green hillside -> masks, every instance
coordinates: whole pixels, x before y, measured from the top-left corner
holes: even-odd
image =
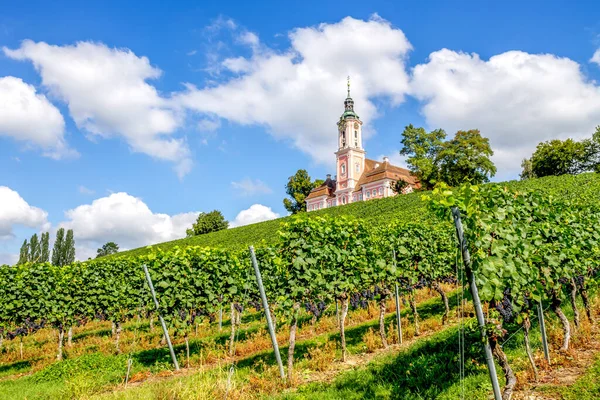
[[[341,215],[348,215],[365,220],[371,227],[383,224],[393,219],[398,220],[411,221],[418,220],[425,212],[425,206],[421,198],[423,192],[416,192],[411,194],[376,200],[362,202],[311,212],[310,216],[328,215],[332,216]],[[216,232],[190,238],[186,238],[157,244],[152,247],[165,250],[177,246],[203,246],[227,248],[242,248],[251,245],[258,245],[263,241],[270,243],[275,242],[280,224],[291,217],[285,217],[277,219]],[[575,176],[568,175],[548,177],[523,181],[514,181],[498,183],[520,189],[533,189],[542,191],[559,198],[575,200],[579,199],[583,200],[600,196],[600,174],[587,173]],[[148,250],[148,246],[119,253],[115,257],[145,254]]]

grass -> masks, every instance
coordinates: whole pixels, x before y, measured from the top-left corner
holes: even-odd
[[[350,357],[347,363],[340,363],[341,351],[335,317],[331,310],[313,327],[305,315],[298,331],[294,384],[291,388],[280,381],[263,320],[258,313],[244,316],[234,359],[227,357],[225,349],[229,332],[226,326],[220,333],[216,326],[205,326],[191,339],[192,368],[176,373],[172,372],[168,350],[156,347],[160,338],[159,330],[150,333],[147,323],[130,322],[124,326],[122,346],[126,354],[115,355],[107,324],[93,323],[75,332],[75,347],[66,350],[67,359],[62,362],[53,362],[53,353],[44,355],[47,346],[54,346],[51,332],[38,332],[25,340],[26,360],[14,360],[0,364],[0,399],[174,399],[181,400],[223,398],[244,400],[261,398],[282,399],[457,399],[463,392],[468,399],[488,399],[491,388],[477,333],[474,329],[466,329],[465,370],[464,381],[459,374],[458,337],[456,310],[458,291],[450,292],[451,315],[450,326],[441,326],[442,304],[437,294],[423,290],[418,293],[418,306],[423,334],[415,338],[411,313],[403,306],[402,320],[405,343],[398,346],[394,312],[390,312],[385,319],[391,348],[383,351],[378,333],[377,307],[351,311],[346,332]],[[547,398],[586,399],[598,398],[600,366],[600,358],[596,358],[593,367],[580,373],[581,377],[568,387],[554,384],[541,384],[533,388],[535,393],[543,393]],[[563,356],[556,352],[561,340],[561,329],[556,318],[547,312],[547,327],[553,353],[553,372],[560,374],[562,369],[572,366],[571,359],[590,342],[592,330],[584,323],[574,338],[573,345],[579,349]],[[516,326],[507,326],[513,335],[503,346],[520,382],[520,391],[530,388],[531,373],[523,346],[523,336]],[[530,338],[538,365],[545,374],[537,323],[534,318]],[[281,327],[278,336],[282,358],[285,363],[287,352],[287,328]],[[133,363],[130,385],[126,390],[123,386],[129,351],[132,351]],[[3,359],[14,356],[18,340],[3,349]],[[180,338],[175,338],[176,352],[182,365],[184,348]],[[472,321],[472,306],[467,304],[467,321]],[[599,298],[594,294],[594,308],[600,309]],[[564,310],[568,317],[572,317],[570,306],[566,304]],[[230,367],[235,361],[235,372],[230,376]],[[135,338],[137,346],[130,346]],[[393,310],[391,301],[388,310]]]
[[[425,205],[421,198],[424,192],[416,192],[410,194],[361,202],[310,212],[309,216],[352,216],[362,220],[369,226],[376,226],[387,223],[392,220],[407,221],[413,221],[425,214]],[[174,247],[201,246],[237,249],[246,249],[250,245],[257,245],[261,243],[272,244],[277,240],[277,232],[283,222],[287,221],[291,217],[285,217],[277,219],[192,237],[156,244],[152,247],[168,250]],[[559,198],[583,200],[588,199],[594,200],[600,188],[600,174],[587,173],[574,176],[568,175],[547,177],[522,181],[513,181],[501,183],[519,189],[535,189],[555,196]],[[136,249],[121,252],[109,257],[135,256],[149,252],[148,246]]]

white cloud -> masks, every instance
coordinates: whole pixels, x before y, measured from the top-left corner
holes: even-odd
[[[240,194],[244,196],[250,196],[260,194],[268,194],[272,193],[272,189],[265,183],[259,179],[253,180],[249,178],[244,178],[243,180],[236,182],[231,182],[231,187],[235,190]]]
[[[33,228],[49,229],[49,224],[47,219],[48,213],[37,207],[29,205],[17,192],[5,186],[0,186],[0,239],[8,239],[14,237],[13,230],[14,226],[20,225]]]
[[[64,138],[65,122],[59,110],[42,94],[36,93],[36,89],[19,78],[8,76],[0,78],[0,136],[6,136],[42,149],[45,155],[57,159],[76,155],[76,152],[68,148]]]
[[[3,47],[4,52],[8,57],[19,60],[30,60],[41,75],[43,85],[50,89],[50,93],[66,102],[70,113],[77,126],[95,135],[103,137],[122,136],[127,142],[133,151],[147,154],[158,159],[170,161],[176,163],[175,169],[181,177],[191,169],[190,153],[185,140],[171,137],[182,122],[182,118],[173,109],[169,100],[161,96],[154,86],[146,82],[161,77],[161,70],[151,65],[147,57],[139,57],[127,49],[112,49],[101,43],[79,42],[74,45],[59,46],[25,40],[18,49],[14,50]]]
[[[253,204],[250,208],[240,211],[234,220],[230,222],[229,227],[232,228],[274,219],[281,217],[278,213],[273,212],[271,208],[260,204]]]
[[[600,49],[597,49],[594,53],[592,57],[589,61],[596,64],[600,66]]]
[[[259,45],[258,37],[244,34],[246,41],[254,44],[253,55],[248,58],[229,58],[222,62],[222,66],[237,74],[242,74],[219,85],[200,89],[188,83],[187,92],[177,95],[176,99],[185,107],[198,112],[221,117],[242,125],[265,125],[274,137],[291,141],[294,146],[311,155],[315,160],[329,164],[333,163],[332,152],[336,145],[336,121],[343,111],[343,103],[346,93],[346,76],[351,74],[356,111],[367,124],[377,116],[376,106],[370,99],[377,97],[385,97],[395,104],[402,102],[409,85],[405,65],[405,58],[411,47],[403,32],[376,15],[368,21],[359,20],[348,17],[337,23],[297,29],[288,34],[292,45],[287,51],[278,52]],[[370,133],[367,125],[365,135]]]
[[[556,138],[589,136],[600,119],[600,89],[594,81],[590,81],[582,74],[579,64],[572,60],[549,54],[530,54],[519,51],[512,51],[493,56],[487,61],[483,60],[476,54],[469,54],[443,49],[431,54],[427,63],[418,65],[413,70],[412,93],[424,103],[422,110],[429,126],[433,128],[441,127],[452,137],[457,130],[480,129],[482,135],[489,138],[495,153],[493,158],[499,170],[498,178],[516,177],[520,169],[521,159],[530,155],[538,142]]]
[[[219,119],[214,119],[207,118],[200,120],[198,123],[198,129],[203,132],[213,132],[220,128],[221,124],[221,123]]]
[[[82,185],[80,185],[78,189],[81,194],[90,195],[94,194],[95,192],[95,191],[86,187]]]
[[[67,219],[59,225],[65,228],[74,230],[77,248],[77,259],[95,258],[95,250],[108,241],[115,241],[123,250],[172,240],[185,237],[185,230],[193,224],[200,212],[191,212],[173,215],[152,212],[148,206],[140,199],[123,192],[119,192],[95,200],[90,204],[81,205],[64,213]]]

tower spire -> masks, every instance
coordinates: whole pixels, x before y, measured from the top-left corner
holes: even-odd
[[[350,76],[348,76],[347,79],[347,97],[350,98]]]

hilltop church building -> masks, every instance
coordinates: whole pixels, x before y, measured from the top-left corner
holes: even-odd
[[[338,131],[338,149],[335,153],[337,173],[335,179],[331,179],[331,175],[327,175],[326,179],[322,185],[312,190],[306,199],[307,211],[312,211],[359,201],[395,196],[396,194],[391,188],[396,181],[401,179],[409,184],[404,190],[403,194],[409,193],[421,186],[418,180],[406,169],[392,165],[386,156],[381,162],[366,158],[366,152],[362,145],[362,122],[359,117],[354,111],[354,102],[350,95],[350,84],[348,80],[348,93],[344,103],[345,110],[337,123]]]

